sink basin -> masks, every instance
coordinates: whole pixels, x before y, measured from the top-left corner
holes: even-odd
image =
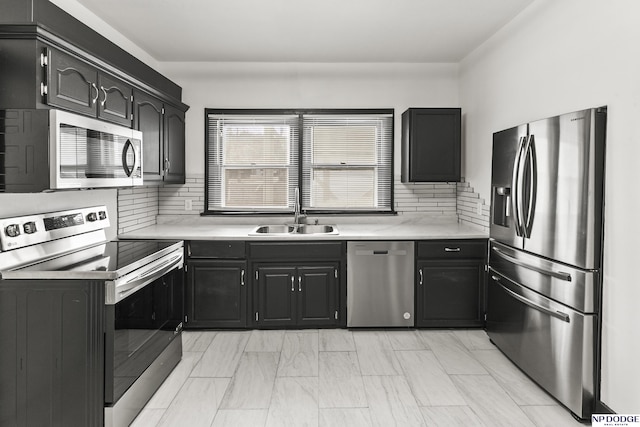
[[[295,233],[302,234],[337,234],[337,229],[332,225],[322,225],[304,224],[300,224],[295,231]]]
[[[328,234],[338,234],[338,231],[335,225],[304,224],[295,225],[291,224],[289,225],[261,225],[248,234],[253,235],[285,235],[292,236],[299,235]]]
[[[290,225],[261,225],[254,230],[251,234],[286,234],[290,233],[294,231],[294,226]]]

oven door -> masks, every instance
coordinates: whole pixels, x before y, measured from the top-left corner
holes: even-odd
[[[179,338],[182,327],[182,269],[173,269],[143,286],[137,288],[115,304],[106,304],[105,377],[105,406],[113,406],[134,384],[171,343],[174,339]],[[144,389],[154,388],[147,384]],[[165,379],[161,377],[160,383]]]

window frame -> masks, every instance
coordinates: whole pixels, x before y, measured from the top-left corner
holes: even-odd
[[[304,156],[303,137],[303,115],[337,115],[360,114],[365,115],[386,114],[391,115],[390,126],[391,139],[389,148],[390,152],[389,160],[390,182],[389,194],[390,206],[388,210],[376,209],[308,209],[308,215],[396,215],[394,199],[395,141],[395,108],[389,108],[323,108],[275,109],[211,108],[205,108],[204,113],[205,152],[204,161],[205,176],[204,191],[204,210],[200,215],[205,216],[223,216],[227,215],[244,216],[280,216],[293,214],[294,209],[277,211],[261,210],[249,211],[245,210],[221,209],[209,210],[209,183],[210,173],[208,163],[210,154],[209,127],[209,115],[245,115],[249,116],[268,115],[297,115],[299,126],[297,148],[298,153],[297,178],[299,193],[298,203],[302,206],[305,195],[305,189],[303,183]],[[301,207],[301,213],[307,213],[306,207]]]

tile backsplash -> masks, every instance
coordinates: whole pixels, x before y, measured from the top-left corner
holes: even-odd
[[[159,209],[158,186],[142,186],[138,187],[118,189],[117,200],[118,198],[118,234],[129,232],[151,225],[156,224]]]
[[[479,194],[475,192],[468,182],[463,181],[456,184],[456,209],[459,222],[481,227],[488,232],[490,221],[490,204],[481,199]]]
[[[199,215],[204,209],[204,176],[187,177],[185,184],[166,184],[162,186],[147,186],[118,190],[118,233],[125,233],[156,224],[158,215]],[[421,213],[432,215],[457,215],[460,222],[489,230],[489,206],[467,182],[453,183],[402,183],[397,175],[394,186],[395,209],[399,215]]]

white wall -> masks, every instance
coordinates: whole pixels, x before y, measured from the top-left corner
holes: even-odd
[[[158,63],[154,58],[141,48],[120,33],[76,0],[48,0],[54,4],[99,33],[152,68],[158,68]]]
[[[400,116],[407,107],[458,107],[458,64],[313,64],[291,63],[161,63],[161,72],[183,87],[183,102],[191,106],[186,119],[187,152],[186,156],[187,176],[201,176],[204,172],[204,108],[395,108],[396,114],[395,129],[395,174],[400,174]]]
[[[617,413],[640,413],[640,342],[638,338],[640,287],[636,267],[640,227],[637,219],[640,212],[640,199],[637,194],[640,151],[640,53],[640,26],[636,23],[640,13],[640,3],[636,0],[538,0],[460,64],[460,81],[461,105],[466,114],[464,134],[466,143],[463,174],[485,198],[489,199],[491,145],[493,132],[532,120],[585,108],[608,105],[606,184],[603,327],[602,401]]]

